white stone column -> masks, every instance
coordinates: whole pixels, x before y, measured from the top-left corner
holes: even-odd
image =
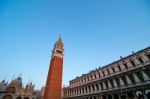
[[[71,90],[69,90],[69,96],[71,96]]]
[[[70,90],[70,94],[72,97],[73,93],[72,95],[72,90]]]
[[[95,91],[97,91],[97,88],[95,83],[94,86]]]
[[[91,84],[90,86],[91,92],[93,92],[93,88]]]
[[[138,76],[134,73],[133,76],[134,79],[136,83],[137,83],[141,82]]]
[[[87,86],[87,94],[89,91],[89,86]]]
[[[102,89],[100,83],[98,83],[99,90],[101,91]]]
[[[141,71],[143,77],[145,81],[150,80],[150,79],[147,74],[143,71]]]
[[[84,93],[86,93],[86,89],[84,85]]]
[[[124,65],[121,63],[119,63],[121,70],[125,70],[126,69]]]
[[[78,95],[78,91],[76,87],[76,95]]]
[[[109,68],[110,74],[113,74],[114,73],[112,69],[113,68]]]
[[[134,60],[136,65],[140,65],[141,64],[139,60],[137,58]]]
[[[108,74],[107,70],[105,68],[104,73],[106,77]]]
[[[111,88],[112,88],[112,86],[110,82],[110,80],[108,80],[108,87]]]
[[[119,72],[119,68],[116,66],[114,67],[115,71],[115,72]]]
[[[71,92],[72,96],[74,96],[73,89]]]
[[[119,76],[120,85],[122,86],[126,85],[125,84],[122,78],[120,77]]]
[[[132,82],[128,76],[129,75],[124,76],[126,77],[127,84],[130,84],[128,85],[132,84]]]
[[[69,96],[69,91],[67,91],[67,96]]]
[[[100,78],[98,73],[96,73],[96,79]]]
[[[88,77],[86,77],[86,81],[84,82],[88,82]]]
[[[78,90],[78,94],[81,94],[80,89],[79,87]]]
[[[67,96],[69,96],[69,90],[67,90]]]
[[[118,86],[116,81],[117,80],[113,79],[114,87],[117,87]]]
[[[74,97],[76,94],[75,89],[73,90],[74,92]]]
[[[102,74],[102,70],[100,73],[101,77],[104,77],[103,72]]]
[[[92,74],[92,78],[93,80],[96,79],[94,75],[95,74]]]
[[[68,96],[70,96],[70,89],[68,92]]]
[[[81,88],[81,95],[83,93],[82,86]]]
[[[106,88],[105,82],[102,82],[103,86],[103,89],[107,89]]]

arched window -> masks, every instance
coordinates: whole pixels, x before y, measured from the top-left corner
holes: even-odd
[[[133,67],[137,66],[136,65],[134,60],[132,60],[130,61]]]
[[[108,74],[110,74],[109,69],[107,70]]]
[[[113,66],[112,69],[113,73],[115,73],[115,70]]]
[[[138,60],[139,60],[141,64],[143,64],[145,60],[144,59],[143,57],[139,57]]]
[[[23,97],[19,96],[15,99],[23,99],[21,98]]]
[[[24,99],[29,99],[29,97],[25,97]]]
[[[128,67],[126,63],[123,64],[126,69],[128,69]]]
[[[15,93],[16,92],[16,88],[14,86],[10,86],[7,88],[7,92],[11,93]]]
[[[1,99],[12,99],[12,95],[8,94],[7,94]]]

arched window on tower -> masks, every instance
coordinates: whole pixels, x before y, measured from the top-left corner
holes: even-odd
[[[62,51],[58,50],[55,51],[59,53],[62,54]]]

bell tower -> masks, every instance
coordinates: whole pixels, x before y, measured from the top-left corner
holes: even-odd
[[[52,54],[50,62],[49,70],[48,73],[47,80],[45,88],[44,95],[43,99],[61,99],[62,82],[62,78],[63,64],[64,49],[63,46],[64,46],[62,42],[61,38],[60,36],[54,46],[54,49],[52,50]]]

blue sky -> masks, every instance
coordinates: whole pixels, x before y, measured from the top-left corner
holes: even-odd
[[[64,63],[63,80],[63,84],[67,85],[69,80],[73,79],[77,76],[87,73],[91,70],[96,68],[100,66],[103,66],[112,62],[119,59],[119,56],[126,56],[132,53],[130,51],[137,51],[146,47],[150,45],[150,0],[54,0],[0,0],[0,81],[6,76],[6,80],[10,81],[15,73],[16,78],[21,72],[23,79],[24,86],[30,78],[36,86],[36,89],[40,89],[43,85],[44,87],[46,81],[49,65],[51,53],[53,46],[60,34],[62,35],[62,39],[64,43],[65,49]]]

